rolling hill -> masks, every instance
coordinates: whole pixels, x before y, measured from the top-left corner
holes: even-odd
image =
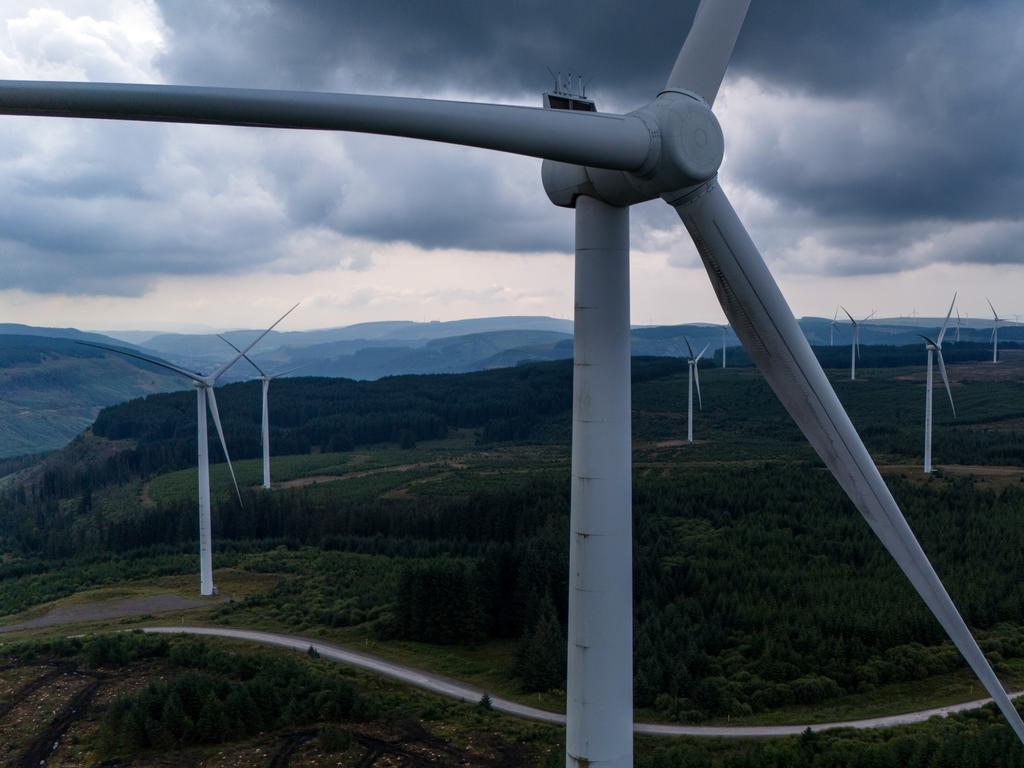
[[[103,407],[151,393],[181,389],[181,381],[148,366],[122,359],[76,343],[75,336],[60,338],[38,335],[20,335],[0,334],[0,458],[61,448],[89,425]],[[114,344],[114,340],[92,334],[80,334],[81,338]]]
[[[80,341],[135,347],[193,370],[209,370],[227,360],[233,352],[214,334],[157,334],[123,331],[116,338],[69,328],[38,328],[15,324],[0,325],[0,458],[44,451],[63,446],[90,423],[102,407],[152,393],[185,388],[182,382],[150,366],[119,359],[74,343]],[[366,323],[330,329],[270,333],[252,356],[269,373],[300,367],[297,375],[369,380],[401,375],[475,372],[533,362],[564,360],[572,357],[572,322],[551,317],[496,317],[425,323],[398,321]],[[913,363],[898,346],[920,344],[919,334],[934,334],[941,318],[901,318],[873,321],[863,326],[864,364],[886,366]],[[697,349],[709,344],[708,360],[720,359],[721,327],[709,324],[639,327],[632,329],[633,356],[680,357],[687,355],[687,340]],[[849,325],[837,326],[834,348],[828,349],[830,319],[805,317],[800,324],[827,366],[842,367],[849,348]],[[962,346],[947,351],[947,359],[981,359],[990,337],[990,324],[977,322],[961,329]],[[999,335],[1006,344],[1024,341],[1024,328],[1008,322]],[[224,383],[249,379],[255,372],[243,363],[225,374]],[[247,343],[258,331],[237,331],[229,335],[237,345]],[[747,364],[743,351],[737,348],[729,356],[730,364]],[[736,337],[728,330],[725,344],[737,347]],[[887,345],[884,352],[867,353],[871,345]]]

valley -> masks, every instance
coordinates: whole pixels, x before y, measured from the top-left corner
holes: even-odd
[[[250,383],[226,384],[218,394],[244,504],[238,504],[225,463],[212,466],[215,598],[197,601],[194,452],[188,393],[161,395],[111,408],[70,448],[9,477],[0,523],[6,556],[0,567],[1,650],[57,642],[56,638],[156,626],[192,625],[296,634],[451,678],[503,699],[555,712],[563,711],[568,448],[569,364],[556,362],[479,373],[355,382],[303,378],[275,383],[272,435],[274,491],[263,492],[253,414],[259,403]],[[876,717],[983,698],[983,691],[752,368],[707,368],[700,373],[705,396],[692,444],[685,443],[685,361],[637,357],[633,375],[636,717],[639,721],[700,727],[808,724]],[[978,362],[950,363],[959,418],[936,409],[936,475],[927,478],[919,470],[921,380],[913,368],[865,368],[855,383],[833,370],[831,378],[925,548],[1006,684],[1024,689],[1024,601],[1018,576],[1024,544],[1024,391],[1024,354],[1009,349],[996,379]],[[805,737],[724,744],[640,738],[638,766],[695,754],[712,766],[760,766],[775,751],[808,749]],[[935,723],[854,735],[832,730],[815,735],[827,753],[902,737],[913,751],[954,727],[965,744],[1002,734],[986,708]],[[272,728],[253,742],[232,735],[233,751],[259,750],[274,765],[273,738],[305,766],[326,758],[317,727]],[[561,758],[556,726],[521,723],[496,713],[502,735],[527,728],[538,746],[528,765]],[[351,755],[338,764],[367,765],[370,734],[348,727]],[[497,727],[470,701],[466,735]],[[79,725],[82,749],[99,750],[101,724]],[[179,757],[218,766],[216,750]],[[389,719],[403,746],[423,744]],[[455,753],[442,751],[422,764],[450,764]],[[216,638],[188,642],[249,648]],[[411,715],[434,736],[436,720]],[[402,691],[418,701],[438,701],[427,694]]]

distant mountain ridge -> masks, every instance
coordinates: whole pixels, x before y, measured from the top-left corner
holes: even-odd
[[[145,333],[118,332],[119,338],[67,328],[39,328],[16,324],[0,324],[0,457],[60,448],[88,426],[101,407],[155,392],[187,389],[187,381],[156,368],[75,343],[84,341],[137,350],[195,371],[211,371],[235,354],[216,334],[159,334],[144,338]],[[256,363],[271,374],[300,366],[294,375],[373,379],[406,374],[463,373],[573,357],[572,321],[548,317],[511,316],[439,322],[385,321],[321,330],[272,332],[251,353]],[[721,359],[722,327],[714,324],[698,323],[669,326],[634,327],[631,332],[632,355],[684,357],[688,340],[695,352],[708,344],[707,359]],[[874,320],[862,326],[861,346],[920,344],[920,334],[935,335],[943,318],[900,318],[896,320]],[[829,346],[831,318],[804,318],[799,322],[812,345]],[[989,343],[992,321],[974,320],[961,326],[961,339],[966,342]],[[224,376],[224,383],[252,378],[255,372],[243,360]],[[1002,341],[1024,341],[1024,326],[1008,322],[999,329]],[[850,323],[838,322],[834,335],[836,347],[850,347]],[[240,330],[226,335],[239,346],[248,343],[260,331]],[[727,347],[739,345],[730,329],[724,334]],[[125,341],[125,337],[139,340],[141,347]],[[741,354],[729,359],[739,363],[746,358]],[[950,330],[947,341],[955,340],[955,327]]]
[[[40,327],[14,323],[0,323],[0,335],[36,336],[77,340],[108,344],[119,344],[118,340],[109,336],[100,333],[83,331],[73,328]]]

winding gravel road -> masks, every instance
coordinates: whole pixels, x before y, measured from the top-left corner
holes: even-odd
[[[321,657],[341,662],[433,692],[458,700],[478,702],[485,691],[461,682],[320,641],[298,636],[230,628],[187,626],[144,627],[144,632],[158,634],[189,634],[233,638],[306,652],[312,646]],[[758,738],[797,735],[809,728],[816,731],[841,728],[876,729],[923,722],[931,718],[978,708],[990,703],[991,699],[986,698],[948,706],[883,717],[809,725],[751,726],[696,726],[636,723],[633,730],[640,733],[668,736],[722,737],[731,738]],[[557,724],[565,724],[565,715],[532,707],[492,696],[491,701],[495,710],[530,719]],[[1011,694],[1011,699],[1021,696],[1023,692]]]

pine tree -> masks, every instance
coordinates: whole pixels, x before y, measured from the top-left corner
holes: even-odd
[[[161,723],[168,734],[176,740],[188,740],[191,735],[193,724],[186,714],[179,695],[175,690],[166,698],[161,715]]]
[[[563,687],[565,682],[565,667],[566,655],[564,635],[549,595],[545,595],[539,606],[539,618],[532,631],[526,635],[520,645],[517,656],[516,671],[527,691],[542,691]]]
[[[204,698],[199,717],[196,723],[196,735],[199,741],[205,743],[215,743],[224,739],[228,727],[223,704],[217,696],[211,691]]]

